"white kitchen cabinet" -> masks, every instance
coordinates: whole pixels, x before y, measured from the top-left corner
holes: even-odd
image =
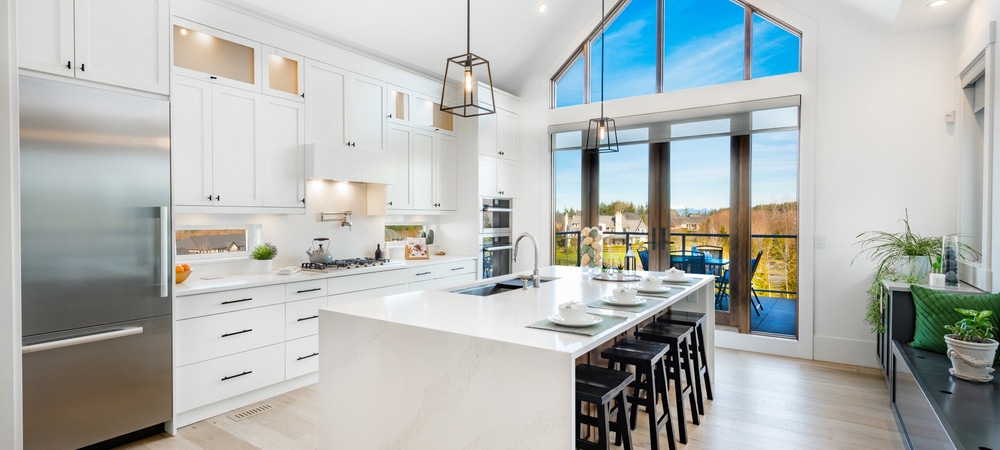
[[[304,80],[305,86],[306,120],[306,142],[316,144],[341,145],[360,150],[384,153],[386,149],[387,133],[387,87],[386,83],[326,64],[306,59]]]
[[[175,397],[175,410],[180,414],[201,407],[281,382],[285,379],[284,343],[280,343],[215,359],[176,368],[174,378],[176,388]],[[187,420],[179,419],[178,427],[188,424]],[[230,409],[226,409],[216,414],[220,414]]]
[[[279,343],[285,341],[284,314],[284,305],[277,304],[264,307],[254,308],[223,314],[205,316],[177,321],[174,328],[176,345],[186,351],[175,354],[175,365],[182,366]]]
[[[408,292],[430,289],[438,289],[475,281],[476,277],[475,271],[476,267],[476,259],[462,259],[443,263],[429,264],[422,264],[408,269]]]
[[[517,161],[519,141],[519,116],[515,113],[497,107],[495,114],[479,116],[479,154],[486,156],[491,156],[513,161]]]
[[[420,210],[454,211],[456,207],[456,156],[455,139],[449,136],[422,131],[413,132],[412,147],[413,162],[411,166],[413,185],[413,209]]]
[[[408,210],[412,208],[411,190],[412,186],[411,173],[412,153],[410,148],[414,129],[406,126],[390,125],[388,130],[387,149],[388,157],[385,163],[385,169],[389,174],[393,183],[386,185],[386,201],[387,209],[394,210]]]
[[[518,195],[518,184],[517,163],[497,158],[481,156],[479,159],[479,195],[485,197],[497,197],[516,198]]]
[[[317,372],[319,367],[319,353],[318,334],[313,335],[285,342],[285,378],[290,379]]]
[[[262,44],[262,61],[263,67],[261,71],[263,78],[262,88],[264,94],[298,102],[304,102],[304,72],[303,68],[304,60],[302,56]]]
[[[172,29],[173,42],[172,67],[173,74],[204,81],[259,93],[261,92],[261,67],[260,56],[262,47],[260,43],[175,17]]]
[[[450,135],[454,135],[454,115],[440,110],[439,98],[414,92],[404,88],[389,85],[388,90],[388,122],[412,126],[419,129],[444,133]]]
[[[19,66],[27,69],[146,91],[167,94],[169,86],[169,0],[164,0],[17,0],[18,57]]]
[[[304,104],[297,102],[264,95],[262,101],[264,122],[260,135],[260,163],[257,169],[263,207],[276,207],[305,208],[304,183]]]
[[[258,139],[257,132],[259,126],[261,105],[261,95],[242,90],[213,84],[207,81],[174,77],[171,111],[172,168],[175,205],[196,206],[262,206],[257,192],[256,177]]]

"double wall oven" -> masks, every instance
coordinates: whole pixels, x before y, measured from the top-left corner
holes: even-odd
[[[480,225],[481,278],[488,278],[505,275],[512,273],[512,261],[513,243],[511,239],[512,229],[512,200],[508,198],[483,197],[482,202]]]

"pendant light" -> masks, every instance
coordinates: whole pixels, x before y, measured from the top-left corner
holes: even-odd
[[[590,120],[588,127],[586,144],[583,149],[586,151],[594,153],[611,153],[619,151],[616,127],[614,119],[610,118],[604,116],[603,104],[604,96],[604,65],[606,57],[605,48],[605,23],[604,0],[602,0],[601,13],[601,80],[601,117]]]
[[[495,101],[489,62],[485,59],[471,53],[471,0],[467,0],[467,50],[465,54],[453,57],[448,59],[443,84],[440,110],[463,117],[470,117],[491,114],[495,113]],[[489,89],[488,98],[479,95],[478,85],[481,80]],[[451,98],[462,98],[461,104],[452,102]],[[457,85],[462,94],[453,93]],[[449,77],[454,78],[453,83],[449,83]]]

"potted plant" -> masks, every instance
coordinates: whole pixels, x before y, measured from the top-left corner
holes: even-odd
[[[992,373],[998,344],[994,334],[994,325],[989,319],[992,314],[990,310],[979,311],[960,308],[954,310],[966,317],[952,325],[943,326],[952,333],[944,336],[948,349],[947,354],[952,363],[951,374],[959,378],[971,381],[988,382],[993,379]]]
[[[255,247],[251,253],[250,256],[256,267],[257,273],[263,274],[271,272],[273,261],[278,252],[277,247],[270,243],[263,243]]]
[[[932,262],[940,261],[942,252],[942,238],[938,236],[922,236],[911,228],[908,219],[908,211],[904,211],[903,232],[892,233],[883,231],[868,231],[857,234],[855,244],[862,248],[855,257],[863,256],[877,264],[874,281],[867,291],[868,303],[865,320],[876,332],[884,332],[881,320],[881,314],[884,297],[881,286],[884,280],[900,281],[913,284],[926,283]],[[959,244],[960,256],[979,254],[976,250],[963,243]]]

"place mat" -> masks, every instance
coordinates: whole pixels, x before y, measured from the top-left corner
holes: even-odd
[[[700,278],[694,278],[686,277],[684,281],[666,281],[661,278],[662,284],[669,287],[674,286],[672,287],[692,286],[701,280]]]
[[[657,300],[649,298],[652,295],[659,296],[664,298],[669,295],[670,291],[663,293],[668,295],[648,294],[644,293],[638,297],[646,298],[647,301],[641,304],[635,305],[624,305],[612,304],[599,300],[589,304],[587,304],[588,307],[606,309],[618,310],[637,313],[657,306],[664,302],[661,300]]]
[[[526,327],[540,329],[590,336],[594,336],[618,325],[626,320],[626,317],[622,317],[598,314],[591,314],[604,319],[598,324],[585,327],[571,327],[559,325],[552,322],[547,319],[544,319],[526,326]]]

